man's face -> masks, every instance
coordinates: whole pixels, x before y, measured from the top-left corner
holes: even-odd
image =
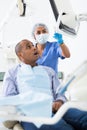
[[[34,46],[32,42],[28,40],[24,40],[21,42],[22,50],[21,52],[20,55],[21,53],[20,58],[24,63],[32,65],[34,63],[35,63],[39,56],[39,54],[37,48],[35,47]]]

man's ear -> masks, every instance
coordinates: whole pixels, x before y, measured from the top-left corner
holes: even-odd
[[[19,59],[23,58],[22,57],[22,53],[20,52],[17,54]]]

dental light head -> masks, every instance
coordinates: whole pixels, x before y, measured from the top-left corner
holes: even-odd
[[[80,23],[77,18],[78,17],[73,14],[63,13],[61,15],[60,13],[59,19],[57,21],[57,26],[56,24],[57,31],[62,32],[60,33],[67,34],[72,36],[76,36],[78,32],[80,24]]]
[[[26,3],[25,5],[24,0],[17,0],[17,4],[19,11],[19,15],[21,16],[25,16],[26,8]]]
[[[80,21],[87,21],[87,14],[81,14],[77,16],[74,12],[71,5],[70,0],[49,0],[51,5],[52,10],[56,21],[56,31],[62,34],[64,34],[70,36],[76,36],[78,32],[80,24]]]

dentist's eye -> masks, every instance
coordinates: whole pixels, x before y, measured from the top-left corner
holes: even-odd
[[[37,35],[41,34],[41,31],[37,31],[36,35],[37,33]]]
[[[43,30],[42,33],[47,33],[47,31],[45,30]]]

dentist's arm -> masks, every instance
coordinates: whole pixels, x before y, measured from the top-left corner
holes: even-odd
[[[62,52],[62,56],[66,57],[67,58],[71,57],[70,56],[70,52],[69,49],[64,42],[62,36],[62,34],[56,33],[55,32],[53,37],[57,40],[57,41],[61,48]]]

